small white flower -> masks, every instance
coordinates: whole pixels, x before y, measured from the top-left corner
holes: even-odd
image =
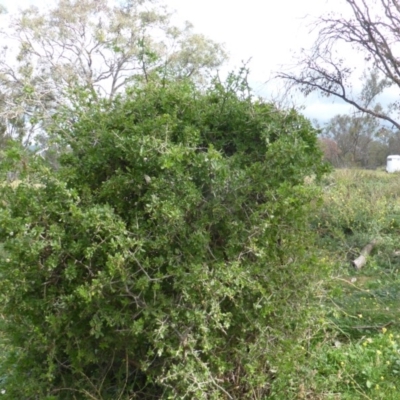
[[[1,389],[0,392],[1,394],[5,394],[6,392],[6,390],[5,389]]]

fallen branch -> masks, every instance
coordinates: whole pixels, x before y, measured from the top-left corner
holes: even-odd
[[[350,328],[362,330],[365,329],[371,329],[382,330],[382,329],[387,327],[395,323],[393,321],[389,321],[389,322],[383,325],[378,325],[380,326],[374,325],[357,326],[353,326]]]
[[[360,255],[359,257],[352,261],[352,266],[353,265],[355,269],[359,270],[366,264],[368,255],[369,255],[372,250],[377,243],[377,239],[374,239],[361,250]]]

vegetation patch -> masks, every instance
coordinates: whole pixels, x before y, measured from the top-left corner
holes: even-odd
[[[287,398],[302,399],[398,399],[400,362],[400,259],[398,255],[400,240],[397,221],[399,217],[400,179],[399,174],[389,174],[378,171],[337,170],[324,181],[324,203],[313,223],[319,234],[321,260],[331,264],[331,279],[325,281],[319,304],[324,316],[316,312],[316,318],[320,318],[321,331],[303,342],[304,354],[299,353],[298,372],[291,378],[292,385],[286,392]],[[375,237],[379,242],[368,259],[366,266],[356,272],[349,261],[356,258],[363,246]],[[285,395],[277,394],[276,399],[283,399]]]
[[[199,90],[192,81],[167,82],[162,80],[133,88],[114,100],[97,103],[76,113],[75,122],[58,133],[65,151],[60,158],[58,170],[50,169],[38,158],[22,176],[18,186],[1,186],[0,235],[4,255],[0,262],[0,304],[8,350],[0,367],[6,398],[77,399],[187,398],[206,399],[261,399],[272,394],[272,385],[277,376],[285,376],[291,368],[289,360],[310,328],[310,312],[308,306],[322,273],[312,249],[315,237],[309,231],[311,210],[317,207],[321,190],[316,183],[327,169],[322,160],[315,131],[307,120],[294,111],[281,111],[272,104],[254,99],[249,93],[246,75],[230,76],[226,84],[217,80],[206,90]],[[314,185],[303,184],[308,175],[316,177]],[[34,178],[36,185],[24,184]],[[15,156],[15,169],[21,160]]]

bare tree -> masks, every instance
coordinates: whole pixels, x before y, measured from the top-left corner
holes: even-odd
[[[354,107],[361,112],[386,121],[400,130],[399,105],[397,101],[391,103],[387,109],[376,108],[375,100],[385,89],[392,86],[400,88],[400,4],[398,0],[344,0],[352,14],[349,18],[334,14],[319,18],[312,27],[318,32],[318,37],[310,51],[303,50],[298,59],[297,69],[293,72],[282,72],[277,75],[301,90],[306,95],[316,90],[325,96],[334,96],[341,99]],[[352,87],[354,66],[350,65],[343,52],[344,44],[360,54],[360,60],[367,71],[366,84],[361,93],[353,94]]]

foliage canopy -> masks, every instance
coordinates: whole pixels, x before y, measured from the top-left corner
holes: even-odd
[[[205,81],[208,74],[223,63],[227,57],[222,45],[214,42],[203,35],[193,32],[193,26],[188,23],[182,28],[172,24],[171,13],[161,2],[150,0],[115,1],[111,0],[57,0],[51,8],[29,7],[12,16],[1,16],[4,20],[0,35],[6,45],[2,47],[0,55],[0,132],[18,139],[28,145],[40,139],[44,144],[52,125],[52,118],[60,107],[78,103],[83,89],[94,102],[99,98],[111,98],[120,93],[135,79],[151,80],[153,75],[178,78],[190,77],[198,82]]]

